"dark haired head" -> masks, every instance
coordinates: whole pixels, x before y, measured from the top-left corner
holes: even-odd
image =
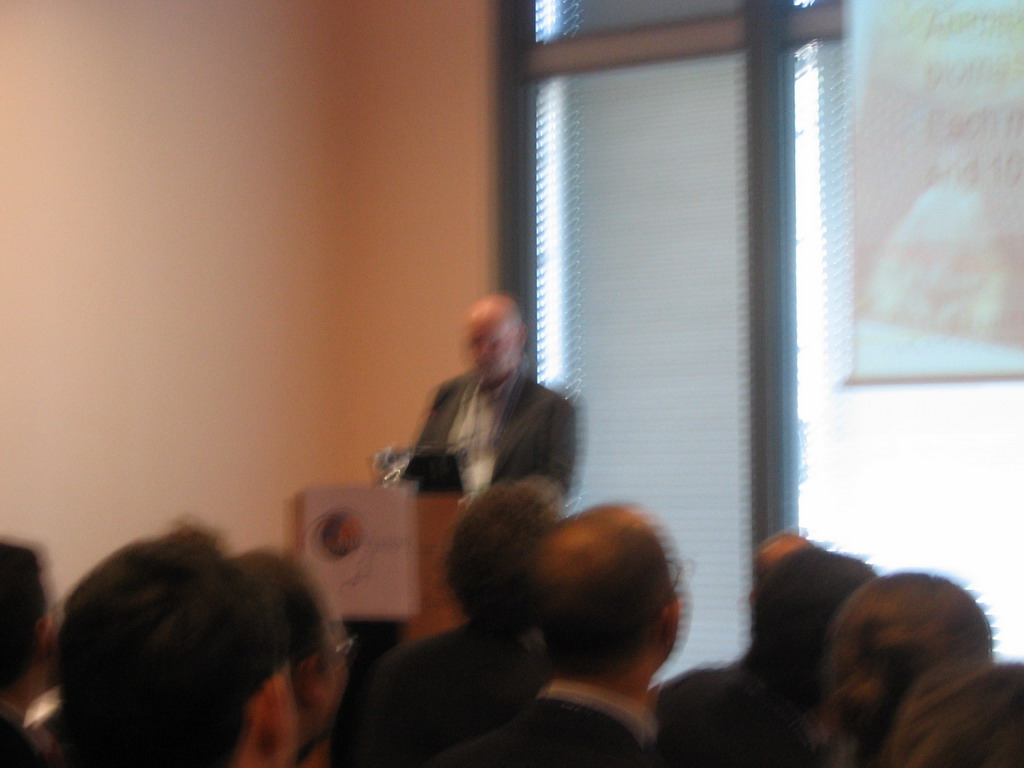
[[[265,582],[281,596],[288,626],[288,657],[293,667],[309,656],[323,650],[326,637],[324,620],[315,589],[305,572],[298,564],[270,550],[254,550],[238,556],[233,559],[246,573]]]
[[[321,608],[317,589],[299,563],[269,549],[260,549],[239,555],[234,560],[245,572],[267,585],[282,598],[289,631],[288,653],[294,696],[298,717],[298,762],[302,761],[330,732],[341,696],[348,679],[347,662],[334,646],[339,633],[331,632]]]
[[[752,600],[762,582],[773,567],[790,555],[803,549],[816,546],[803,535],[789,531],[781,531],[767,538],[758,546],[753,560],[752,579]]]
[[[926,672],[948,664],[984,662],[991,658],[992,641],[990,625],[983,611],[967,591],[945,578],[922,573],[897,573],[869,581],[851,597],[837,618],[833,630],[830,664],[833,690],[828,704],[843,736],[851,740],[858,766],[875,766],[896,710],[909,687]]]
[[[20,679],[30,664],[35,643],[37,622],[46,614],[46,600],[41,579],[41,569],[36,555],[32,550],[22,546],[0,542],[0,689],[6,688]]]
[[[211,538],[193,531],[132,543],[107,558],[85,577],[68,599],[59,638],[64,720],[68,735],[84,768],[133,768],[144,765],[166,768],[212,768],[227,765],[240,738],[248,700],[286,663],[287,628],[278,598],[224,557]]]
[[[799,708],[806,711],[816,707],[822,699],[822,663],[830,624],[842,605],[856,589],[875,576],[874,570],[861,560],[813,546],[804,546],[789,553],[764,574],[759,584],[752,609],[752,642],[744,660],[744,665]]]
[[[1024,663],[975,666],[969,669],[946,668],[922,678],[908,693],[894,725],[883,759],[883,765],[893,768],[1001,768],[1024,765]]]
[[[605,674],[632,658],[642,647],[666,606],[674,602],[677,572],[669,562],[664,545],[647,517],[634,508],[618,506],[597,507],[561,521],[542,547],[537,567],[538,617],[549,655],[557,671],[572,675]]]
[[[474,499],[454,530],[446,563],[448,583],[471,623],[492,633],[509,635],[523,631],[534,623],[534,601],[531,586],[531,575],[539,543],[558,520],[560,508],[559,495],[555,487],[538,477],[516,482],[496,484]]]

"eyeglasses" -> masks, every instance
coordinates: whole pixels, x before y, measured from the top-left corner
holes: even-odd
[[[328,644],[331,654],[331,661],[333,665],[338,666],[345,664],[351,666],[358,653],[359,648],[357,636],[349,636],[342,625],[335,625],[328,628]]]
[[[350,636],[335,643],[334,650],[336,657],[344,659],[350,665],[358,654],[358,638],[355,636]]]

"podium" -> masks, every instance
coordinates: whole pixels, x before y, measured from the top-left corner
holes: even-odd
[[[464,623],[465,619],[446,582],[445,569],[445,559],[452,532],[463,510],[462,494],[424,492],[415,497],[416,518],[418,525],[416,564],[419,588],[419,610],[407,619],[403,631],[403,639],[408,640],[441,633]]]
[[[464,620],[444,580],[444,561],[451,533],[462,511],[461,495],[454,493],[417,493],[412,483],[389,487],[347,486],[315,487],[304,491],[297,497],[295,541],[300,558],[322,593],[328,620],[343,620],[358,638],[361,649],[349,669],[349,679],[332,733],[332,750],[348,765],[370,669],[375,661],[398,642],[440,633],[462,624]]]
[[[452,530],[462,511],[462,495],[455,493],[415,493],[412,484],[382,488],[376,487],[342,486],[309,488],[300,495],[297,516],[296,544],[302,561],[323,594],[328,619],[367,622],[399,622],[403,640],[435,635],[459,625],[465,621],[445,581],[444,561]]]

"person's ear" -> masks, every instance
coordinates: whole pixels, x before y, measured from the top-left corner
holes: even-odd
[[[528,335],[528,329],[525,323],[519,322],[516,334],[516,344],[519,349],[524,349]]]
[[[56,657],[56,632],[53,620],[48,613],[36,621],[34,628],[35,649],[36,657],[42,660],[50,660]]]
[[[236,763],[232,768],[289,768],[294,765],[297,749],[297,720],[293,695],[288,675],[283,671],[274,674],[266,680],[247,705],[246,720],[240,740]]]
[[[658,627],[658,639],[664,654],[664,658],[668,658],[675,645],[679,631],[682,608],[680,599],[675,597],[663,607]]]
[[[326,695],[324,681],[326,670],[324,666],[324,659],[320,653],[315,653],[305,658],[294,667],[292,683],[297,707],[301,710],[314,709],[325,704]]]
[[[57,684],[57,633],[52,617],[47,614],[36,621],[33,632],[34,636],[30,663],[38,676],[38,683],[41,687],[39,693]]]

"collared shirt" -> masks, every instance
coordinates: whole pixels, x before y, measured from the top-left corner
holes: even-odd
[[[469,495],[484,491],[491,483],[496,455],[496,445],[507,420],[514,398],[521,388],[524,372],[521,367],[500,385],[492,391],[482,390],[479,380],[467,389],[449,434],[449,444],[454,445],[460,456],[460,472],[464,491]]]
[[[657,723],[654,715],[650,709],[628,698],[599,687],[577,682],[562,680],[555,680],[539,692],[538,697],[571,703],[597,711],[619,722],[635,736],[639,744],[646,749],[654,745],[657,735]]]

